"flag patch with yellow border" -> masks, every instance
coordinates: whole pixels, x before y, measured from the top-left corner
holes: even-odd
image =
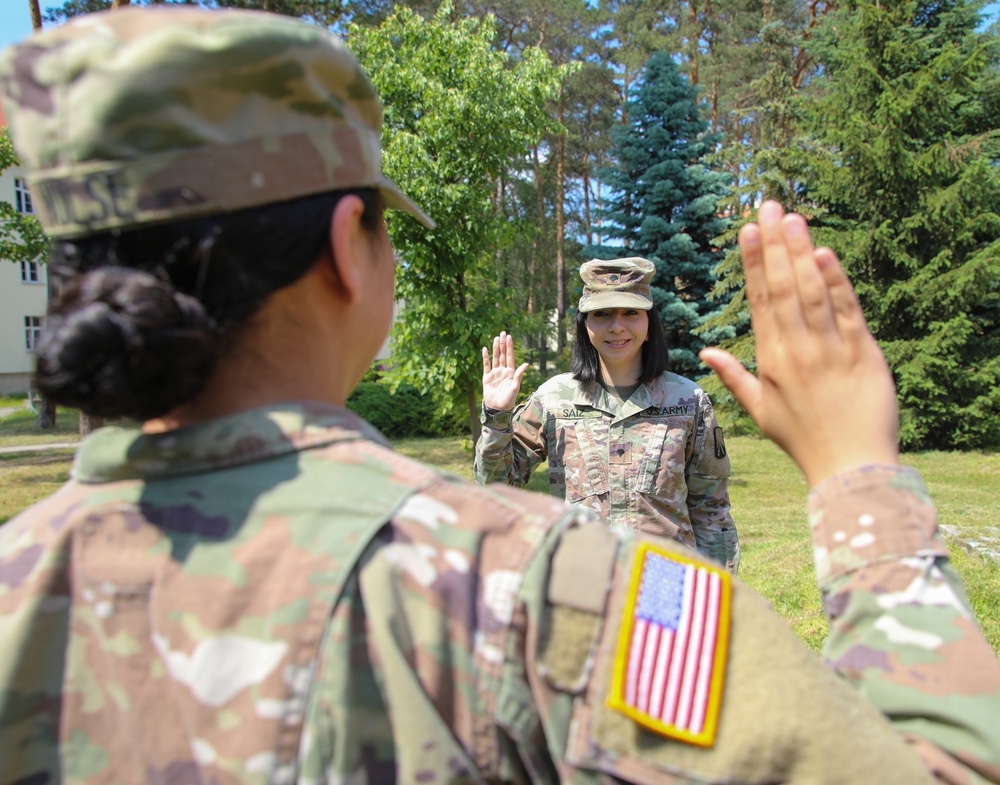
[[[701,746],[711,746],[715,739],[727,657],[731,600],[731,579],[727,572],[643,542],[638,546],[624,612],[608,705],[634,719],[639,724],[664,735]]]

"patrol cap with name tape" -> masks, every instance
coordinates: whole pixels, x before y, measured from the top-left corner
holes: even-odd
[[[185,7],[134,7],[89,14],[32,36],[0,54],[0,83],[15,147],[28,171],[36,209],[49,235],[60,239],[247,208],[335,190],[377,187],[387,205],[407,212],[432,229],[435,223],[382,174],[380,155],[381,103],[356,58],[337,37],[309,23],[269,13],[237,10],[202,10]]]
[[[585,313],[600,309],[613,308],[633,308],[641,310],[650,310],[653,305],[650,286],[656,268],[652,262],[639,256],[609,260],[592,260],[581,265],[580,274],[584,284],[583,292],[578,307],[579,312]]]

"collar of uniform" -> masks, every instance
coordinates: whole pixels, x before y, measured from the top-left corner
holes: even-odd
[[[159,434],[144,434],[136,428],[105,427],[95,432],[81,444],[71,473],[78,482],[95,483],[134,479],[151,480],[222,469],[270,459],[283,455],[336,442],[360,439],[386,444],[386,440],[379,432],[356,415],[342,408],[316,402],[305,402],[273,405]]]
[[[649,383],[641,384],[622,405],[596,381],[592,381],[577,385],[573,395],[573,404],[578,405],[585,405],[612,415],[612,423],[617,422],[643,411],[652,405],[652,398]]]

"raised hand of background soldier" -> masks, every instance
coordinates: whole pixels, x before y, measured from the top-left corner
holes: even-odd
[[[503,331],[492,340],[492,363],[487,347],[482,347],[483,373],[483,405],[490,409],[509,411],[514,408],[520,388],[522,378],[528,366],[528,362],[516,367],[512,336]]]
[[[767,436],[776,442],[798,463],[811,487],[839,472],[867,464],[898,465],[898,414],[893,381],[882,352],[871,334],[852,287],[835,254],[828,248],[814,249],[805,220],[796,214],[785,215],[777,202],[765,202],[758,211],[758,222],[742,228],[739,238],[756,347],[757,377],[745,370],[731,354],[716,348],[702,350],[701,359],[714,370]]]

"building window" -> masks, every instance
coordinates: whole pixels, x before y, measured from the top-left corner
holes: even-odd
[[[38,262],[20,261],[21,275],[21,281],[27,283],[41,283],[40,266]]]
[[[24,316],[25,332],[26,351],[34,352],[41,332],[43,321],[43,317],[35,316]]]
[[[18,212],[29,214],[34,214],[34,209],[29,189],[25,180],[21,178],[15,178],[14,182],[15,186],[15,205]]]

